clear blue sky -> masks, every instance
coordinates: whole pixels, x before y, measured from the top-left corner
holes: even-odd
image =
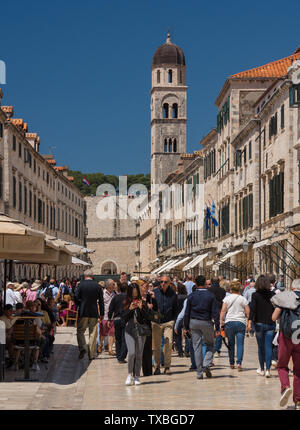
[[[68,164],[70,168],[87,172],[103,172],[107,174],[150,173],[150,115],[151,63],[154,50],[165,41],[168,25],[171,29],[172,40],[184,50],[187,65],[188,107],[187,151],[199,150],[199,140],[216,124],[216,109],[214,102],[227,76],[290,55],[300,44],[299,17],[299,2],[291,1],[285,4],[280,1],[216,1],[204,2],[197,0],[109,0],[61,1],[53,0],[49,2],[17,0],[1,4],[0,60],[5,61],[7,66],[7,84],[2,86],[4,94],[3,104],[15,106],[15,117],[21,117],[29,123],[29,131],[39,133],[41,140],[41,153],[49,153],[50,146],[59,165]]]

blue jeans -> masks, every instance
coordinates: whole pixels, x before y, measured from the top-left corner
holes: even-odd
[[[255,328],[256,336],[258,347],[258,356],[261,370],[264,370],[266,364],[266,370],[270,370],[271,365],[272,353],[272,343],[274,336],[276,325],[275,323],[273,324],[255,323]]]
[[[236,363],[241,365],[242,364],[244,349],[244,342],[246,327],[244,323],[237,321],[229,321],[225,325],[226,334],[228,338],[228,342],[229,358],[230,365],[234,365],[235,361],[235,340],[237,344],[237,358]]]
[[[215,342],[215,352],[219,352],[218,353],[221,351],[222,343],[222,336],[220,335],[216,337]]]

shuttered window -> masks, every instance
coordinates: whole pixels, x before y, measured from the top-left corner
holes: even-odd
[[[269,182],[269,218],[271,218],[279,214],[284,212],[284,172],[280,172],[280,173],[272,178]]]
[[[225,236],[225,235],[229,234],[230,231],[229,226],[230,225],[229,221],[229,203],[225,205],[224,205],[221,210],[221,236]]]
[[[282,105],[281,108],[281,129],[283,129],[285,125],[284,109],[284,105]]]
[[[23,197],[22,193],[23,195],[22,190],[23,192],[22,188],[22,184],[19,180],[19,210],[21,213],[22,209],[23,204],[22,206],[22,203]]]

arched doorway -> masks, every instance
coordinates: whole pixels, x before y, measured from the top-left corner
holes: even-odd
[[[113,275],[117,274],[117,267],[115,263],[111,261],[108,261],[103,264],[101,268],[101,274],[104,275]]]

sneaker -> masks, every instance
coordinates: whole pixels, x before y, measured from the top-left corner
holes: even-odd
[[[267,377],[265,378],[270,378],[271,377],[270,370],[266,370],[265,376]]]
[[[48,363],[49,361],[47,357],[43,357],[41,360],[42,363]]]
[[[189,371],[193,371],[197,370],[197,367],[190,366]]]
[[[264,376],[265,374],[264,370],[258,369],[256,370],[257,374],[259,374],[260,376]]]
[[[273,368],[276,369],[277,367],[277,361],[273,360],[272,359],[271,365],[272,363]]]
[[[160,369],[161,368],[157,367],[154,372],[154,375],[158,375],[161,374]]]
[[[171,372],[169,368],[165,368],[164,373],[165,374],[169,374],[170,376]]]
[[[197,379],[201,379],[200,380],[202,379],[203,381],[203,374],[197,374]]]
[[[207,378],[211,378],[212,376],[212,375],[211,371],[209,367],[205,367],[203,370],[206,375]]]
[[[240,371],[242,371],[243,370],[241,364],[238,364],[237,366],[237,370]]]
[[[124,364],[128,362],[124,359],[125,360],[118,360],[118,363],[123,364]]]
[[[141,383],[138,377],[135,377],[134,380],[134,385],[141,385]]]
[[[300,410],[300,401],[299,401],[295,403],[295,408],[296,410]]]
[[[127,379],[126,380],[125,385],[128,386],[133,385],[134,381],[134,379],[132,375],[128,375]]]
[[[230,365],[231,370],[232,369],[235,369],[235,365]]]
[[[287,387],[282,391],[280,401],[280,406],[283,407],[288,403],[289,398],[292,393],[292,389],[291,387]]]
[[[32,371],[40,371],[39,365],[37,363],[33,363],[32,367]]]

